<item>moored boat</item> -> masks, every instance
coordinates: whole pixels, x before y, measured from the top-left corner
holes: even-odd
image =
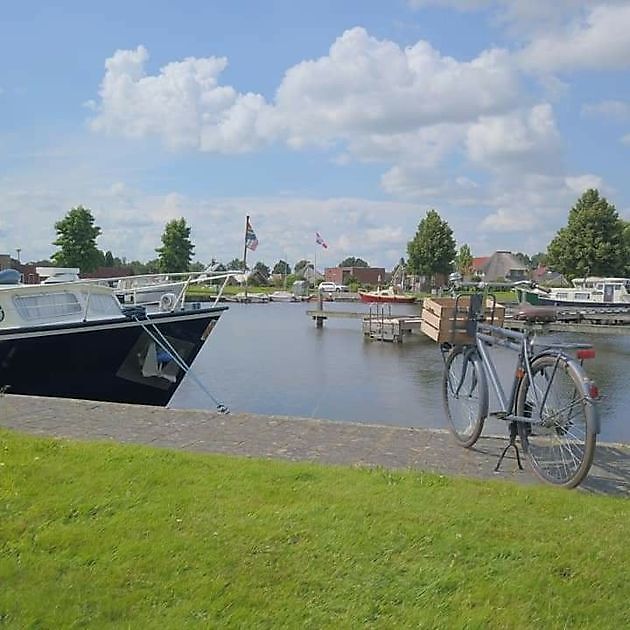
[[[292,293],[288,291],[279,290],[273,292],[269,294],[269,300],[272,302],[297,302],[298,298]]]
[[[358,294],[361,301],[367,303],[380,302],[391,303],[410,304],[416,302],[416,296],[408,295],[396,292],[392,286],[385,289],[377,289],[373,291],[358,291]]]
[[[630,278],[601,277],[574,278],[571,287],[552,287],[546,288],[527,282],[520,282],[514,286],[519,302],[527,302],[531,304],[564,307],[609,308],[630,308]]]
[[[8,273],[0,272],[0,386],[10,393],[156,405],[162,406],[167,404],[201,349],[226,307],[217,305],[189,310],[176,309],[148,312],[143,306],[122,306],[113,288],[92,282],[72,282],[43,285],[21,285],[18,272]]]

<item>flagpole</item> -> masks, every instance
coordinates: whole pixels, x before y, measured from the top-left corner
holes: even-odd
[[[245,301],[247,301],[248,295],[248,277],[246,269],[247,245],[247,228],[249,224],[249,215],[247,215],[246,218],[244,237],[244,244],[243,267],[243,271],[245,275]]]
[[[314,288],[317,288],[317,274],[316,270],[317,256],[317,245],[316,245],[314,257],[314,272],[313,274]]]

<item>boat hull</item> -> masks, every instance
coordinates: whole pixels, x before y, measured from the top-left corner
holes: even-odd
[[[630,309],[630,302],[609,301],[607,302],[602,301],[558,299],[540,292],[529,291],[522,289],[517,289],[517,297],[519,302],[526,302],[533,305],[552,306],[556,307],[577,308],[600,309]]]
[[[596,309],[617,309],[621,308],[626,309],[630,309],[630,302],[604,302],[586,301],[564,300],[551,298],[542,296],[538,296],[537,304],[547,306]]]
[[[8,393],[163,406],[167,404],[184,377],[184,371],[160,342],[160,334],[164,336],[180,357],[190,367],[226,306],[204,309],[151,315],[146,319],[124,318],[110,320],[63,324],[2,331],[0,335],[0,384]]]
[[[376,302],[383,303],[389,303],[410,304],[415,303],[416,299],[414,296],[392,295],[382,295],[374,293],[365,292],[359,292],[360,301],[366,303],[372,303]]]

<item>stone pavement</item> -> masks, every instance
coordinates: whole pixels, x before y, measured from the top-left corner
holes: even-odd
[[[5,395],[0,397],[0,426],[38,435],[83,440],[101,440],[140,444],[185,450],[228,454],[248,457],[273,458],[321,463],[421,470],[487,479],[507,479],[525,483],[537,483],[529,470],[518,471],[512,449],[505,459],[498,474],[493,471],[499,456],[506,443],[506,438],[481,438],[474,449],[465,449],[457,445],[447,431],[330,421],[313,419],[235,413],[225,416],[212,411],[176,410],[157,407],[40,397]],[[593,492],[630,496],[630,445],[598,444],[594,464],[581,488]]]

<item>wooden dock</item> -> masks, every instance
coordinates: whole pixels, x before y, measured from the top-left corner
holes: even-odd
[[[368,312],[325,310],[320,302],[319,309],[307,310],[307,314],[315,321],[317,327],[322,327],[325,320],[329,318],[358,319],[362,320],[362,330],[364,337],[373,340],[401,343],[405,335],[420,330],[421,320],[420,315],[396,315],[392,313],[391,304],[375,304],[371,306]]]
[[[324,310],[324,304],[321,300],[317,309],[308,310],[307,314],[316,322],[317,327],[322,328],[325,320],[330,318],[353,319],[362,319],[362,330],[364,337],[374,340],[401,343],[405,335],[420,331],[422,317],[412,315],[393,315],[389,304],[373,304],[368,312]],[[604,334],[622,336],[630,334],[630,309],[614,309],[606,310],[594,309],[558,310],[558,320],[540,327],[541,332],[562,332],[584,334]],[[516,305],[508,305],[508,311],[503,326],[513,330],[521,330],[526,326],[523,321],[514,319],[509,315]]]

